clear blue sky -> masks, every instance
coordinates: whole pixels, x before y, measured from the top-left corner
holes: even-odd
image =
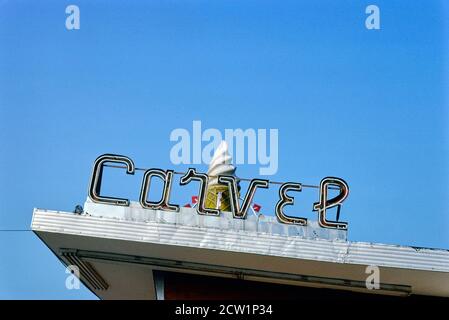
[[[0,229],[29,229],[33,207],[70,211],[85,200],[93,160],[102,153],[118,153],[132,157],[137,166],[182,170],[188,166],[174,166],[170,161],[170,132],[176,128],[191,129],[193,120],[201,120],[204,128],[279,128],[279,171],[271,179],[316,184],[327,175],[343,177],[352,191],[342,210],[341,219],[349,222],[349,240],[444,248],[449,248],[448,162],[449,6],[441,1],[153,1],[143,4],[138,1],[0,1],[0,217]],[[66,291],[64,267],[32,232],[0,232],[0,298],[96,298],[86,289]],[[141,176],[126,177],[120,172],[110,172],[107,189],[137,199]],[[70,4],[77,4],[81,11],[81,30],[65,30],[65,7]],[[381,11],[381,30],[365,29],[365,6],[377,4]],[[310,211],[317,194],[310,190],[296,196],[297,208],[311,219],[316,216]],[[268,215],[276,200],[278,190],[274,186],[257,194],[256,199]],[[241,177],[258,177],[258,165],[241,165],[237,172]],[[187,202],[191,194],[176,186],[174,199],[179,203]],[[207,170],[206,165],[199,165],[197,170]]]

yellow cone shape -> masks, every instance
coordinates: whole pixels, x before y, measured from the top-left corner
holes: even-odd
[[[205,204],[206,208],[214,209],[218,209],[221,211],[231,211],[230,199],[229,194],[229,189],[227,185],[219,184],[218,181],[218,175],[228,175],[235,176],[236,167],[232,165],[232,158],[228,150],[228,146],[226,142],[222,141],[216,150],[209,165],[208,173],[209,177],[209,182],[206,194],[206,202]]]

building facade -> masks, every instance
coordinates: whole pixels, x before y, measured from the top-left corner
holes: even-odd
[[[95,203],[88,199],[85,204],[83,212],[75,213],[35,209],[33,213],[32,230],[64,264],[79,272],[80,279],[99,299],[280,299],[321,298],[422,299],[429,297],[449,297],[449,251],[433,249],[348,241],[345,230],[320,228],[313,220],[306,226],[298,226],[279,223],[274,217],[252,215],[246,219],[234,219],[231,213],[223,212],[218,216],[199,216],[194,208],[180,208],[180,212],[146,209],[133,202],[128,206]]]

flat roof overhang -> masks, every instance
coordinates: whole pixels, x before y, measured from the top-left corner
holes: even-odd
[[[157,295],[152,271],[157,270],[209,275],[284,284],[336,289],[381,294],[406,296],[412,294],[449,297],[449,251],[442,250],[348,241],[342,240],[308,239],[301,237],[222,228],[208,228],[155,221],[132,221],[115,217],[105,217],[85,215],[76,215],[72,213],[35,209],[33,214],[32,229],[37,235],[65,265],[79,266],[82,282],[101,299],[156,299]],[[366,267],[373,265],[380,268],[380,290],[367,290],[365,283],[367,278]],[[207,217],[217,219],[225,217]]]

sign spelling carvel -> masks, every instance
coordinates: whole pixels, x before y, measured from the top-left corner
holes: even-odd
[[[140,193],[140,204],[143,208],[179,212],[179,205],[170,203],[170,193],[173,179],[174,171],[153,168],[145,170]],[[318,212],[318,222],[320,227],[347,230],[347,222],[332,221],[326,218],[326,212],[328,208],[337,207],[339,216],[340,206],[349,194],[349,188],[346,182],[342,179],[334,177],[326,177],[321,180],[319,188],[319,201],[313,204],[313,210]],[[95,160],[88,192],[89,197],[94,202],[128,207],[131,202],[127,199],[104,196],[100,195],[103,167],[109,163],[113,163],[125,165],[127,174],[133,175],[136,170],[134,163],[129,157],[111,154],[105,154],[100,156]],[[228,186],[232,213],[234,218],[245,219],[249,208],[257,188],[268,188],[270,181],[263,179],[251,179],[247,191],[241,206],[238,195],[238,177],[222,175],[217,177],[219,182]],[[276,205],[275,210],[278,221],[286,224],[307,225],[307,218],[289,216],[284,213],[285,206],[294,204],[294,198],[286,194],[290,191],[302,191],[303,184],[294,182],[286,182],[279,187],[279,200]],[[199,181],[200,185],[196,210],[201,215],[210,215],[217,216],[221,213],[219,209],[205,208],[205,199],[209,178],[206,173],[198,173],[194,168],[190,168],[180,179],[180,185],[185,185],[193,181]],[[164,184],[161,199],[157,201],[148,201],[148,195],[152,177],[161,178]],[[338,195],[328,200],[329,187],[339,191]]]

